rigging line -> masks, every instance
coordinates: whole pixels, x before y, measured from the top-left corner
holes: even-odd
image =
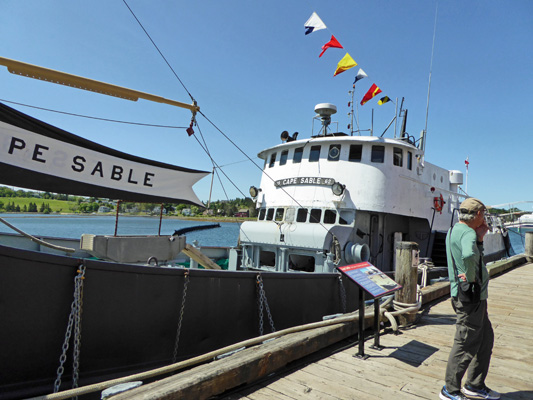
[[[167,65],[173,73],[189,96],[194,103],[195,100],[182,81],[172,67],[161,51],[155,43],[138,18],[136,16],[125,0],[123,0],[124,3],[133,16],[147,36]]]
[[[221,179],[220,175],[216,169],[215,168],[214,173],[216,173],[217,178],[225,195],[227,200],[229,201],[229,197],[227,193],[224,185]],[[245,195],[244,197],[246,197]]]
[[[216,170],[217,168],[219,169],[227,176],[221,169],[221,168],[215,161],[211,155],[208,149],[207,144],[204,137],[201,129],[199,125],[197,119],[195,122],[199,132],[201,136],[204,143],[204,145],[202,145],[197,137],[195,137],[195,138],[202,148],[206,153],[210,159],[213,166],[213,173],[217,172],[216,173],[217,179],[218,179],[227,200],[229,200],[229,197],[227,193],[224,185],[219,174]],[[243,196],[246,197],[234,183],[228,178],[228,179]]]
[[[249,161],[247,160],[240,160],[242,161],[238,161],[231,163],[230,163],[220,166],[220,168],[227,166],[228,166],[241,163]]]
[[[237,190],[245,199],[246,196],[238,187],[228,176],[222,169],[215,161],[212,157],[206,145],[205,147],[204,147],[196,135],[193,135],[202,149],[204,150],[210,159],[212,163],[213,167],[215,167],[221,171],[228,180]],[[203,135],[197,121],[196,125],[203,139]],[[205,139],[204,142],[205,144]],[[225,190],[224,191],[226,194]]]
[[[255,166],[268,178],[273,182],[275,181],[269,174],[260,167],[236,144],[219,128],[201,111],[198,112],[236,148]],[[281,187],[279,188],[297,205],[302,208],[304,208],[285,188]],[[330,232],[331,231],[320,222],[319,221],[319,225],[325,229],[330,236],[334,237],[334,234]],[[304,146],[311,142],[309,139]],[[240,193],[240,190],[234,185],[237,189]],[[310,213],[308,210],[307,212],[309,215]],[[221,170],[225,174],[225,173]]]
[[[22,106],[40,110],[62,114],[72,116],[103,121],[109,122],[126,124],[143,126],[161,128],[182,129],[186,129],[186,126],[172,126],[152,124],[133,122],[116,120],[97,117],[78,114],[72,113],[56,110],[40,107],[30,105],[11,101],[2,99],[0,99],[1,102],[3,102]]]

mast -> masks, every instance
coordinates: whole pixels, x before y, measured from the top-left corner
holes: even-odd
[[[0,65],[6,66],[9,72],[23,76],[81,89],[107,95],[134,101],[136,101],[140,98],[151,101],[170,105],[190,110],[194,113],[198,112],[200,108],[195,103],[189,104],[146,93],[103,82],[82,77],[26,63],[2,57],[0,57]]]

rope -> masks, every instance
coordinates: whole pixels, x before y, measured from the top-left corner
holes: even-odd
[[[228,353],[244,347],[249,347],[259,344],[268,340],[284,336],[290,334],[318,328],[347,323],[352,323],[358,320],[358,313],[352,313],[346,316],[289,328],[243,341],[190,359],[141,373],[136,374],[99,383],[34,398],[29,400],[58,400],[100,391],[110,387],[121,383],[139,380],[144,380],[156,377],[160,375],[167,374],[191,367],[211,360],[220,355]],[[364,316],[373,316],[373,310]]]
[[[417,303],[402,303],[395,300],[394,301],[392,297],[390,298],[380,306],[380,313],[382,312],[384,316],[388,319],[394,332],[397,333],[399,328],[395,318],[397,316],[408,313],[414,313],[419,311],[422,305],[422,293],[419,286],[417,285]],[[391,300],[393,305],[394,311],[390,312],[384,307],[388,306]]]
[[[163,125],[132,122],[117,120],[102,118],[91,116],[72,113],[56,110],[40,107],[30,105],[11,101],[2,99],[0,99],[1,103],[2,102],[13,104],[45,111],[57,113],[72,116],[103,121],[117,123],[135,125],[151,127],[159,128],[182,129],[186,129],[186,126],[173,126]]]
[[[123,2],[148,38],[160,55],[174,75],[179,82],[187,93],[193,102],[194,102],[194,98],[193,97],[177,74],[159,48],[149,34],[142,24],[133,11],[127,3],[126,0],[123,0]]]
[[[6,225],[20,234],[41,245],[54,249],[71,253],[75,252],[76,250],[72,248],[63,247],[58,245],[56,245],[46,242],[31,235],[17,228],[8,222],[4,219],[0,217],[0,222],[4,223]]]

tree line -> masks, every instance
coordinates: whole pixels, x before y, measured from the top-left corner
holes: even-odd
[[[196,216],[200,215],[232,217],[240,211],[248,211],[249,217],[257,217],[257,212],[255,206],[255,202],[250,198],[238,198],[229,200],[219,200],[213,201],[204,207],[189,204],[169,203],[158,204],[152,203],[119,202],[119,212],[124,213],[159,214],[162,205],[166,215],[189,215]],[[0,198],[33,198],[59,200],[70,202],[63,209],[73,213],[97,213],[102,206],[106,207],[111,211],[116,211],[117,202],[106,199],[43,192],[20,190],[15,190],[8,187],[0,186]],[[52,212],[50,205],[43,202],[39,208],[35,203],[31,202],[27,205],[22,206],[10,201],[5,204],[0,199],[0,212],[38,212],[47,213]]]
[[[21,207],[13,201],[14,202],[9,202],[5,205],[1,200],[0,202],[0,211],[11,212],[22,212],[27,213],[38,212],[47,214],[53,211],[52,210],[49,204],[43,202],[39,208],[36,203],[29,202],[29,204],[25,204]]]

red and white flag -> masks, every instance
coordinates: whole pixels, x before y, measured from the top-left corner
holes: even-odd
[[[469,157],[467,157],[465,161],[465,165],[467,170],[468,170],[469,164]]]

